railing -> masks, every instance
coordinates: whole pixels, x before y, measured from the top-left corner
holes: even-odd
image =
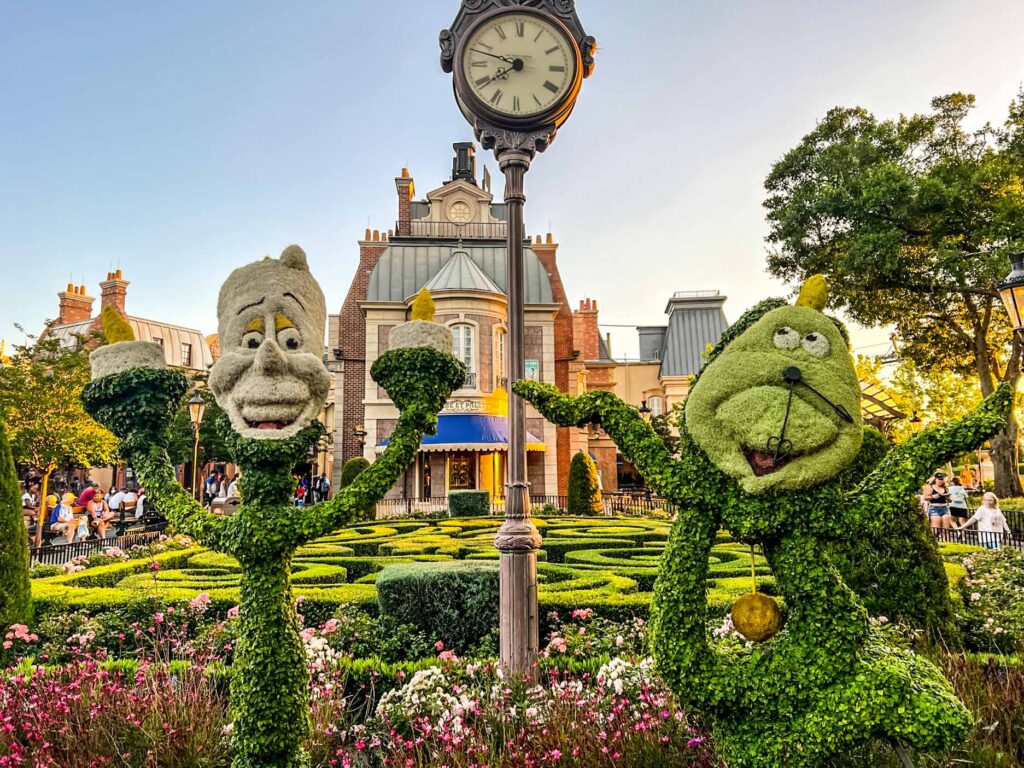
[[[99,539],[87,539],[69,544],[45,546],[30,549],[30,557],[32,565],[61,565],[81,556],[90,556],[113,546],[125,550],[135,546],[152,544],[159,539],[167,525],[165,521],[150,526],[143,530],[109,538]]]
[[[670,502],[653,496],[622,494],[605,494],[602,499],[603,505],[603,514],[610,516],[673,516],[677,510]],[[385,499],[377,504],[377,520],[400,517],[429,517],[448,516],[448,497],[432,497],[423,499],[403,498]],[[565,514],[568,509],[568,496],[530,496],[531,514],[549,513],[554,514]],[[497,516],[505,514],[506,499],[502,497],[491,497],[491,514]]]
[[[678,299],[714,298],[720,296],[720,290],[693,290],[691,291],[679,291],[674,293],[673,298]]]
[[[973,527],[962,530],[931,528],[932,532],[938,541],[993,549],[1008,548],[1024,552],[1024,536],[1020,527],[1012,528],[1014,534],[1007,534],[980,532]]]
[[[462,239],[468,240],[472,239],[503,240],[507,238],[507,224],[503,222],[468,222],[464,224],[459,223],[412,220],[410,224],[410,237],[419,237],[457,240]],[[396,223],[395,233],[400,231]]]

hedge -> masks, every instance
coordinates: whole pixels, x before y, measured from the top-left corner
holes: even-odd
[[[429,637],[439,639],[447,650],[463,653],[493,631],[498,621],[499,587],[498,566],[493,563],[465,561],[451,561],[439,563],[418,563],[387,566],[376,581],[378,603],[382,614],[391,617],[401,624],[414,624]]]
[[[0,633],[6,632],[7,628],[14,624],[29,624],[32,616],[31,596],[29,585],[29,552],[22,511],[18,482],[12,455],[3,424],[0,422],[0,543]]]
[[[596,465],[593,460],[587,453],[580,451],[571,460],[569,473],[567,510],[569,514],[580,515],[599,514],[603,513],[603,503],[598,471]]]
[[[480,517],[489,516],[491,511],[491,500],[489,492],[485,490],[459,490],[450,492],[448,499],[449,513],[451,517]]]

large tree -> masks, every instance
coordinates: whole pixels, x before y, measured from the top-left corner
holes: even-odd
[[[1008,254],[1024,242],[1024,91],[1020,92],[1002,127],[967,128],[975,97],[958,93],[933,99],[930,113],[883,121],[862,108],[835,108],[774,166],[766,181],[770,252],[768,263],[771,274],[795,282],[820,272],[831,278],[830,292],[834,305],[865,326],[893,325],[902,355],[923,370],[936,369],[974,376],[983,395],[991,395],[998,383],[1019,381],[1021,344],[1013,333],[995,287],[1009,270]],[[1015,459],[1018,424],[1015,419],[991,441],[998,495],[1022,495]]]
[[[51,474],[57,469],[68,466],[96,467],[114,462],[117,449],[117,438],[86,414],[80,401],[81,391],[91,378],[86,346],[89,339],[82,338],[71,344],[62,344],[58,338],[44,334],[41,339],[16,348],[8,363],[0,367],[0,421],[4,421],[15,463],[37,470],[42,476],[42,494],[44,502]],[[41,503],[37,540],[38,544],[45,522],[45,503]]]

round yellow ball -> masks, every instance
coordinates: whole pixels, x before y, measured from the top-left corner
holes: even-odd
[[[737,600],[732,607],[731,614],[733,626],[743,637],[752,642],[759,643],[764,642],[772,637],[780,631],[782,624],[782,616],[778,605],[774,599],[761,593],[748,593]]]

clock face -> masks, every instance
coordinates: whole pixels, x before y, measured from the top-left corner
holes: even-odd
[[[471,33],[463,49],[462,67],[468,86],[480,101],[496,113],[512,117],[528,117],[546,113],[559,106],[577,82],[577,55],[575,45],[559,27],[538,16],[524,13],[507,13],[487,20]]]

